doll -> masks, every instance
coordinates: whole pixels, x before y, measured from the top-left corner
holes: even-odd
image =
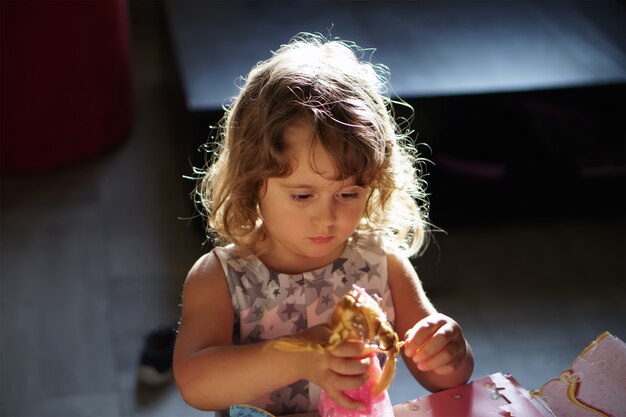
[[[397,335],[380,306],[380,299],[376,296],[372,297],[364,289],[354,285],[352,290],[348,292],[340,299],[331,315],[330,324],[332,332],[326,344],[322,345],[313,345],[294,338],[283,338],[275,341],[271,346],[278,349],[289,350],[314,349],[320,351],[326,350],[330,351],[338,347],[344,341],[350,339],[361,339],[366,343],[364,353],[373,359],[369,369],[370,378],[364,385],[356,389],[344,391],[344,395],[364,404],[364,410],[360,411],[347,410],[339,406],[322,392],[318,408],[322,417],[359,417],[363,416],[374,417],[385,417],[394,416],[387,390],[394,376],[398,354],[404,342],[400,341]],[[386,361],[382,370],[377,355],[383,352],[386,356]]]

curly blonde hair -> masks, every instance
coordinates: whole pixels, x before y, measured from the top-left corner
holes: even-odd
[[[402,130],[394,115],[392,101],[388,94],[387,67],[372,64],[363,58],[365,51],[353,43],[336,39],[328,39],[318,34],[300,34],[274,52],[270,59],[260,62],[250,71],[238,95],[227,108],[219,125],[217,139],[209,145],[211,159],[196,190],[196,194],[207,218],[207,232],[213,236],[216,244],[233,243],[239,247],[251,248],[264,235],[258,208],[261,188],[267,178],[289,176],[293,166],[285,151],[284,130],[297,119],[308,118],[314,125],[317,138],[335,162],[340,179],[353,177],[358,185],[370,187],[364,217],[355,232],[374,232],[382,234],[386,251],[400,250],[409,255],[416,254],[425,242],[428,207],[423,176],[423,163],[409,137],[412,132],[406,127]]]

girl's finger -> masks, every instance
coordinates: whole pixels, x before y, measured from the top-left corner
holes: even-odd
[[[343,395],[342,390],[349,390],[361,387],[368,379],[368,374],[357,376],[347,376],[336,374],[331,374],[326,376],[324,390],[328,396],[338,404],[346,408],[353,410],[360,410],[364,409],[363,404],[357,401],[352,400],[344,394]]]
[[[335,349],[329,351],[331,355],[336,357],[351,358],[358,358],[364,356],[364,343],[362,340],[350,339],[345,341]]]
[[[439,370],[445,373],[444,367],[452,366],[452,371],[455,369],[454,364],[455,359],[458,357],[458,353],[453,352],[455,351],[454,347],[448,345],[443,349],[438,352],[427,359],[420,361],[416,361],[419,370],[424,371]]]
[[[367,357],[362,359],[354,358],[347,359],[345,358],[335,358],[331,359],[330,365],[330,369],[337,374],[342,375],[362,375],[368,373],[368,369],[371,363],[371,358]]]
[[[430,358],[446,347],[451,341],[455,339],[455,327],[450,323],[446,323],[446,324],[437,329],[425,343],[416,351],[412,357],[416,363],[421,362]]]
[[[438,317],[429,316],[419,322],[405,334],[405,342],[404,351],[407,356],[411,357],[418,351],[420,351],[425,343],[434,335],[441,326],[445,325],[445,320],[438,319]]]

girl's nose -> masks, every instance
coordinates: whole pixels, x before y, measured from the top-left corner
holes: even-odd
[[[335,208],[333,202],[325,202],[321,201],[317,204],[314,212],[312,218],[313,223],[319,226],[329,226],[335,223]]]

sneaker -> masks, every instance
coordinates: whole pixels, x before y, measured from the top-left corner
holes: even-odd
[[[145,338],[138,371],[138,378],[141,383],[151,386],[157,386],[166,384],[173,380],[173,371],[172,373],[174,347],[177,331],[175,326],[161,326],[151,331]]]

